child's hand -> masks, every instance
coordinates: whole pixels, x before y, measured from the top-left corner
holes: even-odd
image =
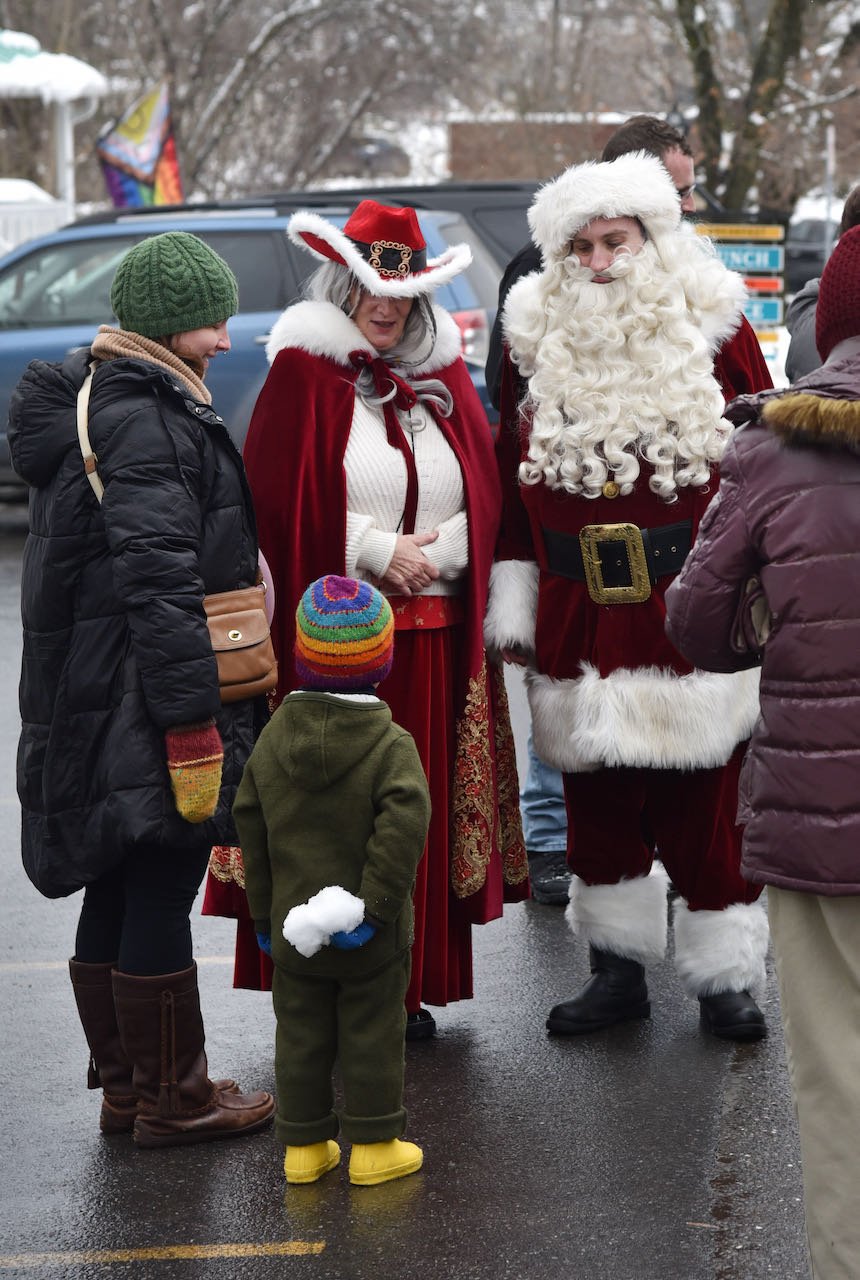
[[[376,928],[372,925],[365,921],[360,924],[350,932],[338,931],[332,934],[330,938],[330,944],[338,949],[350,950],[359,948],[366,944],[376,933]]]
[[[266,954],[271,957],[271,933],[265,933],[257,932],[256,937],[259,948]]]

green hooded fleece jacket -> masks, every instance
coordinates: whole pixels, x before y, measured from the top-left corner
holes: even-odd
[[[243,852],[247,898],[257,931],[271,933],[273,962],[289,971],[323,977],[356,977],[369,974],[411,946],[413,939],[412,884],[425,844],[430,814],[429,791],[414,741],[409,733],[392,722],[389,706],[379,699],[358,700],[324,692],[302,691],[287,696],[264,729],[246,765],[233,810]],[[364,900],[366,916],[380,926],[374,937],[359,950],[343,951],[326,945],[312,957],[303,957],[281,934],[287,912],[329,885],[338,885]]]

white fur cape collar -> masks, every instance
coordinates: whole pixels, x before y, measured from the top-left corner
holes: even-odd
[[[325,301],[305,300],[286,309],[273,326],[266,347],[266,358],[271,365],[279,351],[288,348],[297,348],[309,354],[327,357],[346,367],[350,367],[349,353],[356,350],[373,350],[355,323],[333,304]],[[410,377],[430,376],[448,367],[461,355],[461,335],[456,323],[447,311],[434,305],[433,312],[437,328],[436,341],[428,358],[410,372]]]

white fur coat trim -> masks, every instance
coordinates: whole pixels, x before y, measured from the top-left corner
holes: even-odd
[[[560,680],[532,671],[525,673],[537,756],[564,772],[589,772],[602,767],[711,768],[726,764],[736,746],[750,736],[758,715],[758,669],[728,675],[698,671],[682,676],[661,667],[620,668],[603,679],[595,667],[584,661],[580,678]]]
[[[371,345],[354,322],[337,307],[326,301],[306,300],[287,308],[273,325],[266,347],[267,361],[272,364],[279,351],[286,348],[297,348],[310,354],[329,358],[344,366],[350,367],[349,353],[356,350],[373,351]],[[455,321],[444,309],[434,306],[433,313],[437,328],[435,344],[428,358],[409,372],[410,379],[434,374],[450,366],[461,354],[462,345],[461,334]]]
[[[673,913],[676,969],[687,994],[694,997],[730,992],[763,990],[765,980],[765,961],[768,949],[769,933],[766,913],[759,903],[732,905],[722,910],[691,911],[684,902],[676,901]]]
[[[496,561],[491,570],[487,610],[484,623],[484,639],[486,647],[492,651],[500,651],[505,648],[518,648],[527,653],[534,653],[539,571],[536,562],[516,560]]]
[[[660,960],[665,952],[668,914],[667,899],[668,878],[661,864],[655,862],[649,875],[621,881],[613,885],[588,885],[577,876],[572,877],[565,917],[573,933],[587,943],[601,950],[645,964]]]
[[[295,906],[288,912],[283,925],[283,937],[305,957],[311,957],[330,942],[331,935],[336,932],[354,930],[364,920],[365,908],[364,901],[338,885],[330,885],[321,889],[306,902]]]
[[[288,225],[288,235],[296,244],[312,253],[322,262],[333,261],[332,256],[323,253],[304,238],[308,233],[320,239],[330,246],[367,292],[377,296],[402,297],[415,297],[448,282],[472,263],[472,249],[465,243],[449,246],[439,257],[428,259],[425,271],[391,279],[380,276],[341,229],[320,215],[309,211],[302,211],[292,215]]]
[[[535,243],[541,250],[544,261],[557,261],[567,256],[573,234],[596,218],[637,217],[652,236],[676,230],[681,220],[680,203],[672,180],[659,159],[642,152],[625,154],[610,162],[588,162],[573,166],[539,190],[528,212],[528,219]]]

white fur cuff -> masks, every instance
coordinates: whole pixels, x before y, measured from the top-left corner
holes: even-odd
[[[694,997],[747,990],[762,989],[765,981],[765,960],[768,948],[769,932],[766,914],[760,904],[734,904],[722,910],[691,911],[684,902],[677,901],[674,907],[675,960],[677,971],[687,994]]]
[[[498,651],[507,648],[518,648],[529,654],[534,653],[539,571],[536,562],[519,560],[496,561],[491,569],[488,603],[484,624],[484,641],[488,649]]]
[[[293,907],[286,916],[283,927],[283,935],[304,957],[311,957],[329,942],[332,934],[339,931],[352,931],[364,920],[365,906],[363,901],[340,886],[330,885],[320,890],[305,903]]]
[[[660,960],[665,952],[668,913],[667,900],[668,877],[661,864],[655,862],[649,875],[621,881],[612,885],[587,885],[577,876],[572,876],[569,903],[565,913],[567,922],[574,933],[596,948],[643,964]]]
[[[759,669],[729,674],[708,673],[698,670],[684,676],[659,668],[620,668],[603,679],[595,667],[583,662],[580,678],[559,680],[529,671],[526,678],[536,752],[543,761],[565,772],[588,772],[601,768],[634,767],[689,769],[720,767],[728,762],[736,746],[750,736],[758,715]]]

